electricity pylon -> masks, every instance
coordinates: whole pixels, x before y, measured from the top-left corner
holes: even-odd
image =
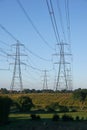
[[[70,89],[69,82],[70,80],[68,74],[67,76],[67,71],[70,66],[71,63],[69,62],[71,61],[66,61],[66,58],[68,60],[68,58],[65,57],[71,55],[69,52],[65,52],[67,49],[64,48],[70,44],[65,43],[61,42],[63,43],[57,44],[59,47],[59,53],[54,55],[57,55],[59,58],[59,62],[57,62],[55,63],[59,65],[58,72],[57,81],[56,86],[56,90],[63,90],[61,89],[69,90]]]
[[[27,56],[25,55],[20,53],[20,47],[25,45],[22,44],[18,42],[20,41],[17,41],[17,43],[11,46],[14,46],[16,50],[16,53],[12,55],[9,56],[13,56],[15,61],[13,64],[14,64],[14,67],[12,79],[10,89],[11,91],[15,90],[19,90],[21,92],[23,89],[22,77],[21,70],[21,64],[23,64],[25,63],[22,63],[20,57],[23,56]]]
[[[48,89],[47,78],[47,70],[44,70],[44,75],[43,86],[43,90],[47,90]]]

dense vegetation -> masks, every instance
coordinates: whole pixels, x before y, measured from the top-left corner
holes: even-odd
[[[10,113],[10,120],[17,120],[17,122],[20,120],[19,124],[23,125],[21,126],[23,127],[19,129],[25,128],[22,126],[28,125],[25,119],[36,121],[41,121],[40,124],[42,121],[43,118],[47,120],[47,118],[51,119],[51,121],[55,122],[59,122],[72,121],[70,122],[79,121],[83,121],[83,120],[87,121],[87,113],[86,115],[87,107],[87,90],[85,89],[80,89],[73,91],[60,91],[62,92],[56,91],[46,90],[44,91],[37,91],[33,90],[25,93],[26,92],[19,93],[21,92],[15,92],[11,93],[7,90],[5,89],[1,89],[0,100],[0,124],[3,124],[8,123],[8,116]],[[23,119],[23,123],[25,122],[25,124],[20,124],[22,120],[20,119]],[[44,125],[44,124],[43,123],[41,129],[46,127]],[[18,126],[15,123],[15,128],[16,130]],[[33,125],[32,124],[31,129],[33,129]],[[31,125],[31,124],[32,123],[28,124]],[[53,126],[54,128],[54,123]],[[29,125],[28,127],[30,127]],[[10,128],[9,126],[8,128]],[[52,122],[51,123],[52,125]],[[77,126],[76,127],[77,129]]]
[[[0,96],[0,124],[4,124],[8,123],[8,116],[10,111],[10,107],[12,104],[12,100],[8,97]]]
[[[71,92],[67,91],[56,92],[49,90],[46,91],[46,89],[44,92],[40,90],[41,91],[37,90],[36,91],[34,90],[31,91],[27,90],[22,91],[24,92],[22,93],[12,93],[14,94],[9,93],[9,90],[8,93],[6,89],[1,89],[2,94],[1,95],[5,95],[5,94],[2,93],[5,93],[6,91],[6,96],[7,95],[15,102],[17,109],[18,107],[22,110],[20,111],[25,111],[22,109],[26,109],[24,108],[23,108],[25,103],[26,108],[27,106],[27,105],[26,105],[29,100],[29,102],[28,106],[30,104],[31,108],[27,108],[30,109],[38,110],[53,111],[65,112],[68,111],[74,111],[87,110],[87,89],[78,89]],[[26,92],[25,94],[24,91]],[[30,93],[27,93],[28,92]]]

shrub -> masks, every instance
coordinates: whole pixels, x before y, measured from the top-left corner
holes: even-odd
[[[60,106],[59,109],[60,112],[69,112],[69,110],[67,106]]]
[[[21,96],[19,97],[18,97],[17,101],[19,110],[22,112],[27,112],[34,106],[32,102],[31,98],[30,98],[27,96]]]
[[[39,115],[31,114],[31,116],[30,116],[32,120],[40,120],[41,119]]]
[[[58,115],[54,114],[56,115],[53,115],[52,120],[54,121],[58,121],[60,119]]]
[[[76,116],[76,119],[77,121],[80,120],[79,116]]]
[[[87,90],[85,89],[78,89],[74,91],[73,94],[73,98],[78,100],[84,102],[87,96]]]
[[[46,106],[46,110],[50,112],[53,112],[58,110],[59,108],[59,103],[55,102],[53,103],[52,103],[48,106]]]
[[[8,97],[0,96],[0,124],[4,124],[8,122],[8,116],[10,111],[10,107],[12,103],[12,100]]]
[[[63,121],[73,121],[73,117],[67,115],[63,115],[62,118]]]
[[[77,112],[77,108],[75,107],[71,107],[73,106],[69,107],[69,112]]]
[[[50,112],[54,112],[55,110],[49,106],[46,106],[46,111]]]
[[[53,103],[48,106],[46,106],[46,110],[50,112],[58,111],[59,112],[69,112],[69,108],[67,106],[63,106],[59,105],[60,104],[56,102],[54,103]]]

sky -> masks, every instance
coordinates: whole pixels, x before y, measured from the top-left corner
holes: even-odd
[[[44,70],[47,70],[47,78],[48,88],[50,89],[54,89],[55,85],[55,78],[58,72],[58,65],[53,64],[58,61],[58,57],[54,58],[56,57],[52,54],[55,54],[55,48],[57,52],[57,42],[54,33],[51,21],[46,2],[46,0],[20,0],[20,1],[23,6],[23,7],[27,13],[27,17],[25,14],[18,3],[17,0],[0,0],[0,25],[2,25],[6,30],[5,29],[4,31],[0,26],[0,88],[5,88],[10,89],[10,86],[13,74],[14,64],[14,59],[13,55],[15,54],[15,48],[13,45],[17,43],[17,41],[18,40],[22,45],[23,43],[25,47],[21,46],[21,53],[27,55],[25,56],[21,56],[21,62],[25,63],[27,65],[21,65],[21,69],[23,84],[23,88],[36,89],[42,89],[43,87],[44,74]],[[59,33],[60,35],[60,40],[65,42],[64,39],[61,29],[60,19],[59,15],[57,2],[59,2],[60,9],[61,11],[61,15],[62,19],[66,38],[66,42],[71,45],[72,59],[72,73],[73,89],[80,88],[87,88],[87,75],[86,77],[87,71],[87,61],[86,57],[87,53],[87,35],[86,37],[87,31],[87,0],[68,0],[69,2],[69,13],[70,19],[71,39],[71,43],[68,43],[66,15],[65,9],[64,0],[52,0],[54,10],[57,24]],[[10,32],[17,40],[13,39],[6,31]],[[43,38],[43,39],[39,36],[38,32],[40,33]],[[43,41],[44,38],[46,42]],[[31,22],[32,20],[33,24]],[[9,54],[10,56],[7,55]]]

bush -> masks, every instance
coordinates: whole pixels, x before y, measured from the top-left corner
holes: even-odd
[[[55,110],[49,106],[46,106],[45,110],[46,108],[46,111],[50,112],[54,112]]]
[[[54,114],[56,115],[53,115],[52,120],[54,121],[58,121],[60,119],[58,115]]]
[[[19,97],[18,97],[17,101],[19,110],[22,112],[26,112],[30,111],[30,109],[34,106],[32,102],[31,98],[30,98],[27,96],[21,96]]]
[[[71,107],[73,106],[69,107],[69,112],[77,112],[77,108],[75,107]]]
[[[31,114],[31,116],[30,116],[32,120],[40,120],[41,119],[39,115]]]
[[[69,110],[67,106],[60,106],[59,109],[60,112],[69,112]]]
[[[76,119],[77,121],[80,120],[79,116],[76,116]]]
[[[46,106],[46,110],[50,112],[56,112],[54,111],[63,112],[69,112],[69,108],[67,106],[63,106],[59,105],[60,104],[56,102],[51,104],[48,106]]]
[[[62,118],[63,121],[73,121],[73,117],[67,115],[63,115]]]
[[[73,94],[73,98],[80,101],[84,102],[87,96],[87,89],[78,89],[74,91]]]
[[[52,103],[48,106],[46,106],[46,110],[50,112],[58,111],[59,109],[59,103],[55,102],[53,103]]]
[[[4,124],[8,122],[8,116],[10,111],[10,107],[12,103],[12,100],[8,97],[0,96],[0,124]]]

